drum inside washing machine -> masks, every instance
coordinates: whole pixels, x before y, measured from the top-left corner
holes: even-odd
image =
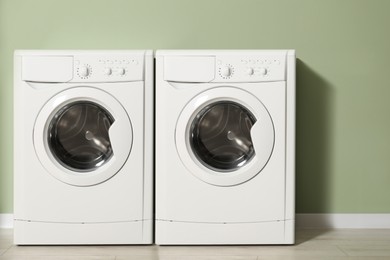
[[[71,170],[81,172],[88,172],[102,165],[112,158],[113,152],[109,135],[109,128],[114,122],[114,118],[108,111],[98,104],[90,101],[78,101],[73,103],[68,104],[58,111],[51,121],[48,131],[48,144],[51,151],[59,163]]]
[[[190,142],[192,150],[199,160],[204,165],[209,168],[222,173],[229,173],[244,165],[252,159],[255,153],[253,145],[250,131],[256,120],[255,116],[247,109],[238,103],[230,101],[220,101],[211,104],[202,109],[196,116],[191,125],[190,132],[191,140]]]

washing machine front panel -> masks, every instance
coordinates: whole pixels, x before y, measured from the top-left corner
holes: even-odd
[[[296,61],[290,51],[249,51],[222,50],[176,51],[168,50],[156,52],[156,153],[156,230],[156,244],[227,244],[286,243],[285,236],[291,236],[294,223],[291,208],[291,202],[294,195],[292,187],[290,166],[287,162],[290,156],[293,127],[290,116],[294,111],[295,84],[291,72],[296,73],[285,66]],[[208,148],[199,151],[207,152],[240,135],[239,140],[248,145],[243,165],[227,164],[221,167],[206,159],[202,162],[202,152],[196,155],[197,145],[191,145],[192,141],[200,143]],[[242,134],[232,134],[234,127],[223,115],[228,108],[238,110],[237,114],[242,114],[242,121],[248,122],[246,129],[242,129]],[[212,140],[222,132],[225,139]],[[250,143],[254,148],[254,156],[250,159],[251,149]],[[232,153],[230,158],[239,158],[238,153]],[[257,160],[265,160],[262,169]],[[240,120],[236,120],[237,127],[241,125]],[[254,176],[245,175],[252,171]],[[227,129],[218,133],[217,129]],[[237,176],[246,177],[239,180]],[[246,134],[249,129],[250,135]]]
[[[178,120],[176,130],[176,142],[177,150],[182,162],[190,172],[198,178],[207,183],[218,186],[229,186],[238,185],[247,181],[259,174],[268,162],[273,150],[275,136],[273,122],[267,110],[259,99],[247,92],[231,86],[221,86],[206,91],[198,95],[189,102],[183,110]]]
[[[16,244],[143,244],[152,242],[152,170],[153,110],[153,57],[151,51],[28,51],[15,51],[14,98],[15,110],[14,133],[15,225],[14,240]],[[60,148],[55,156],[56,142],[61,144],[76,157],[78,163],[71,163],[70,157],[62,160]],[[91,139],[88,148],[76,149],[77,138]],[[85,118],[87,123],[83,129],[80,124],[66,127],[77,119]],[[79,136],[75,133],[81,128],[85,133]],[[89,116],[82,116],[86,110]]]
[[[37,156],[45,169],[57,179],[68,184],[78,186],[88,186],[98,184],[107,180],[116,174],[122,167],[130,154],[132,143],[132,128],[130,119],[122,106],[116,99],[106,92],[90,87],[76,87],[62,92],[50,99],[41,110],[36,121],[34,129],[34,144]]]

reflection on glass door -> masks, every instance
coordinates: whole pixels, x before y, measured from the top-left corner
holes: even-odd
[[[197,114],[190,127],[190,141],[191,147],[195,155],[202,164],[208,168],[223,173],[232,172],[245,165],[254,157],[255,153],[250,132],[251,128],[255,124],[256,119],[250,111],[238,103],[230,101],[218,101],[205,107]]]
[[[89,172],[103,165],[112,157],[113,153],[109,136],[109,127],[113,124],[114,120],[113,116],[105,109],[101,106],[93,102],[87,101],[78,101],[66,105],[58,111],[51,121],[48,130],[48,144],[51,151],[57,161],[65,167],[73,171],[80,172]]]

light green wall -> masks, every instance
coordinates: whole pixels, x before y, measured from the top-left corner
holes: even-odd
[[[12,212],[12,110],[12,57],[14,49],[175,49],[202,49],[206,48],[219,49],[237,48],[241,49],[294,48],[297,52],[297,213],[390,212],[390,32],[390,0],[232,0],[104,0],[24,0],[0,0],[0,177],[0,213]]]

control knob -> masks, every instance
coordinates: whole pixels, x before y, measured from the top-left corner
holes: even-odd
[[[254,69],[252,68],[248,68],[246,71],[247,75],[251,75],[250,76],[254,74]]]
[[[223,67],[222,67],[220,72],[223,77],[227,77],[231,76],[232,72],[230,67],[229,66],[225,66]]]
[[[88,77],[90,74],[90,70],[88,66],[81,66],[79,69],[79,75],[82,77]]]
[[[260,75],[266,75],[268,72],[266,68],[260,68],[259,71]]]
[[[118,75],[124,75],[125,73],[125,69],[123,68],[119,68],[117,71]]]
[[[109,75],[108,76],[112,74],[112,69],[110,68],[105,68],[104,73],[105,75]]]

